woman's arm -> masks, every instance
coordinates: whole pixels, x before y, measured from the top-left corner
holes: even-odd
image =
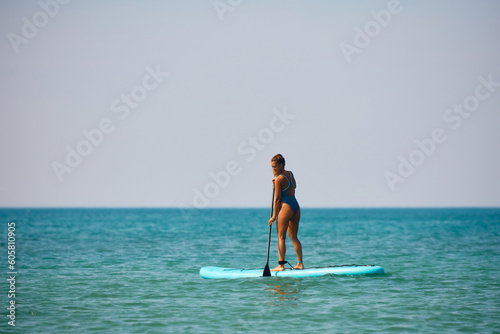
[[[275,192],[273,205],[274,205],[273,215],[270,219],[269,221],[269,225],[272,225],[276,219],[278,215],[282,205],[281,196],[281,183],[283,179],[283,178],[279,176],[273,180],[274,184],[274,192]]]

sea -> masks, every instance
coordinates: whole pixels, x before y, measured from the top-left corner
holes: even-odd
[[[269,209],[252,208],[224,209],[0,209],[0,285],[0,333],[260,333],[264,332],[305,333],[500,333],[500,208],[303,209],[298,235],[303,247],[305,268],[347,264],[375,264],[385,268],[385,274],[350,276],[330,275],[312,278],[290,278],[202,279],[199,274],[200,267],[207,266],[254,269],[265,267],[267,253]],[[276,231],[272,228],[270,266],[278,265]],[[291,243],[288,239],[286,259],[295,265],[296,256]]]

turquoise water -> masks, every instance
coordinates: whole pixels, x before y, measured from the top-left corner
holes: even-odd
[[[500,209],[303,209],[299,237],[303,245],[305,267],[324,266],[339,264],[376,264],[385,267],[387,274],[370,276],[327,276],[315,278],[265,278],[234,280],[203,280],[198,273],[202,265],[244,268],[263,268],[265,264],[268,230],[268,209],[219,209],[182,211],[174,209],[96,209],[0,210],[2,262],[0,266],[0,305],[1,309],[0,332],[37,333],[239,333],[279,332],[298,333],[368,333],[443,332],[500,333],[500,281],[498,274],[500,259]],[[7,310],[8,304],[7,225],[11,220],[16,222],[16,328],[8,325]],[[271,266],[277,261],[276,236],[272,231]],[[292,245],[288,240],[287,261],[296,262]]]

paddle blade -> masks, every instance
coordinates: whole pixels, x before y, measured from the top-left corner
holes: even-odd
[[[266,264],[266,265],[263,272],[263,277],[269,277],[271,276],[270,269],[268,264]]]

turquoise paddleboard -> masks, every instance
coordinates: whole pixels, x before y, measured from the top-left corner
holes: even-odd
[[[283,271],[271,272],[271,277],[295,277],[299,278],[308,277],[316,277],[330,274],[337,275],[352,275],[375,274],[381,274],[385,273],[384,269],[380,266],[370,265],[344,265],[340,266],[335,266],[320,268],[308,268],[301,270],[286,269]],[[200,270],[201,277],[208,279],[225,279],[240,278],[263,277],[263,269],[238,269],[215,267],[202,267]]]

